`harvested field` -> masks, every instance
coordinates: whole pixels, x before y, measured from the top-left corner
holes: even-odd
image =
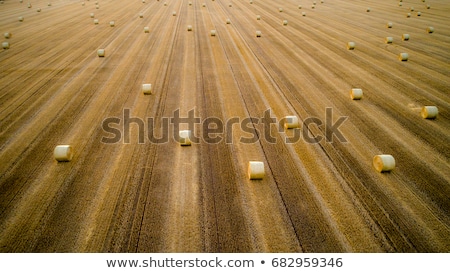
[[[6,0],[0,6],[0,32],[9,34],[9,48],[0,49],[0,252],[450,252],[450,2],[445,0],[410,1],[370,0],[349,1],[329,0],[309,8],[312,1],[294,0],[216,1],[191,0],[143,1],[99,0],[99,7],[92,1],[63,1],[31,0],[32,8],[16,0]],[[372,166],[373,156],[387,153],[395,158],[395,170],[379,173]],[[248,161],[264,162],[264,179],[250,181],[247,172]],[[73,156],[69,162],[57,162],[52,154],[57,145],[71,145]],[[267,125],[271,118],[278,122],[287,116],[298,116],[301,128],[285,129],[277,124]],[[421,118],[422,106],[436,106],[440,112],[435,119]],[[192,145],[183,147],[178,141],[178,131],[190,129]],[[349,93],[352,88],[365,90],[361,100],[352,100]],[[190,128],[186,122],[195,118],[205,121]],[[142,94],[143,83],[151,84],[151,94]],[[398,61],[399,53],[408,53],[408,61]],[[355,50],[347,50],[348,41],[356,42]],[[177,115],[185,120],[180,125],[173,122]],[[413,5],[415,10],[410,19],[405,16]],[[105,49],[105,57],[99,58],[97,49]],[[393,37],[393,43],[385,43],[385,37]],[[409,34],[411,39],[403,41],[402,34]],[[91,12],[100,23],[94,25]]]

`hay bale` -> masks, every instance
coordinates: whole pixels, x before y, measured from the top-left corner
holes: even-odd
[[[206,4],[204,3],[201,5],[204,7],[206,7]]]
[[[144,33],[149,33],[149,27],[147,26],[145,27],[144,28]]]
[[[98,49],[97,53],[98,55],[98,57],[105,57],[105,49]]]
[[[439,112],[437,107],[435,106],[423,106],[421,110],[421,116],[425,119],[434,119],[438,116],[438,112]]]
[[[408,18],[412,17],[411,16],[411,13],[407,13],[406,16]]]
[[[370,6],[369,8],[366,9],[366,12],[370,12],[371,10]]]
[[[5,32],[4,35],[5,38],[8,39],[12,37],[12,34],[9,32]]]
[[[386,26],[388,27],[386,28],[392,28],[393,27],[393,23],[392,22],[388,22]]]
[[[408,61],[409,56],[408,53],[400,53],[398,57],[399,60],[402,61]]]
[[[352,100],[358,100],[362,99],[363,95],[363,93],[362,89],[358,88],[352,88],[350,92],[350,96]]]
[[[174,10],[172,13],[173,16],[176,16],[176,12]]]
[[[38,7],[37,12],[41,12],[41,8],[39,8]]]
[[[54,150],[54,157],[56,161],[61,162],[68,162],[72,160],[73,156],[73,150],[71,145],[57,145]]]
[[[285,119],[284,127],[287,129],[292,129],[300,127],[300,123],[298,117],[296,116],[286,116]]]
[[[226,20],[226,24],[231,24],[231,21],[228,17]]]
[[[148,95],[152,94],[152,84],[146,83],[147,84],[142,84],[141,91],[142,89],[143,94]]]
[[[433,33],[434,31],[434,27],[429,26],[428,28],[427,26],[427,33]]]
[[[95,17],[94,13],[90,13],[90,17],[93,18]]]
[[[398,5],[399,6],[401,7],[403,5],[401,1],[400,1]]]
[[[410,39],[410,35],[408,34],[402,34],[402,40],[404,41],[408,41]]]
[[[256,37],[261,37],[262,34],[261,31],[256,31]]]
[[[373,161],[373,167],[379,172],[388,172],[392,171],[395,167],[396,163],[394,158],[392,155],[386,154],[381,154],[383,155],[378,155],[374,156]]]
[[[22,22],[24,21],[24,17],[23,16],[19,16],[18,19],[21,23]]]
[[[52,6],[52,5],[49,1],[48,6]]]
[[[247,175],[248,173],[248,178],[251,180],[259,180],[263,179],[265,174],[264,167],[264,163],[260,161],[249,161],[248,166]]]
[[[229,3],[229,7],[232,7],[232,3]]]
[[[9,42],[6,41],[2,43],[2,48],[5,49],[9,49],[10,47],[10,46]]]
[[[288,23],[288,21],[287,20],[283,20],[283,24],[285,27]]]
[[[211,36],[216,36],[216,30],[211,30],[210,33]]]
[[[348,42],[347,45],[347,49],[350,50],[354,50],[356,45],[355,42]]]
[[[191,131],[189,130],[180,130],[179,133],[179,142],[181,146],[190,146],[191,144]]]
[[[261,19],[261,16],[260,15],[256,15],[256,19],[259,20]]]
[[[283,8],[280,7],[279,10],[279,12],[283,12]]]
[[[192,25],[188,25],[187,27],[187,31],[192,31]]]
[[[143,13],[140,13],[139,16],[139,18],[143,18],[144,14],[143,16]]]
[[[313,9],[315,9],[315,5],[314,4],[310,7]]]
[[[431,8],[430,4],[427,4],[426,8],[427,6],[427,9],[429,9]]]
[[[393,37],[386,37],[385,39],[385,43],[388,44],[394,43],[393,42]]]
[[[306,16],[306,12],[302,12],[302,16],[305,17]]]
[[[302,9],[302,5],[298,5],[298,9]]]
[[[110,21],[109,25],[111,26],[109,27],[114,27],[115,25],[115,21]]]
[[[94,19],[94,23],[95,25],[99,24],[99,20],[98,19]]]
[[[410,7],[410,11],[414,11],[415,10],[414,7]]]
[[[417,16],[421,16],[421,12],[419,12],[421,11],[417,12]]]

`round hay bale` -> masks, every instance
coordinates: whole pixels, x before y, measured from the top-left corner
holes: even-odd
[[[250,1],[250,4],[253,4],[253,1]]]
[[[315,5],[314,4],[310,7],[313,9],[315,9]]]
[[[173,16],[176,16],[176,12],[174,10],[172,13]]]
[[[5,32],[4,35],[5,38],[8,39],[12,37],[12,34],[9,32]]]
[[[409,56],[408,53],[400,53],[398,57],[399,60],[402,61],[408,61]]]
[[[438,116],[438,112],[439,112],[437,107],[435,106],[423,106],[421,110],[421,116],[425,119],[434,119]]]
[[[39,8],[38,7],[37,12],[41,12],[41,8]]]
[[[288,21],[287,20],[283,20],[283,24],[285,27],[288,23]]]
[[[402,40],[404,41],[408,41],[410,39],[410,35],[408,34],[402,34]]]
[[[262,16],[258,15],[256,17],[257,20],[260,20],[262,18],[260,17]]]
[[[283,8],[280,7],[279,10],[279,12],[283,12]]]
[[[68,162],[72,160],[73,156],[73,150],[71,145],[57,145],[54,150],[54,157],[56,161],[61,162]]]
[[[105,57],[105,49],[98,49],[97,53],[98,55],[98,57]]]
[[[9,42],[6,41],[2,43],[2,48],[5,49],[9,49],[10,47],[10,46]]]
[[[363,95],[363,93],[362,89],[358,88],[352,88],[350,92],[350,96],[352,100],[358,100],[362,99]]]
[[[426,8],[427,6],[427,9],[429,9],[431,8],[430,4],[427,4]]]
[[[306,16],[306,12],[302,12],[302,16],[305,17]]]
[[[90,17],[93,18],[95,17],[94,13],[90,13]]]
[[[401,1],[400,1],[398,5],[401,7],[403,5]]]
[[[143,18],[144,14],[143,16],[143,13],[140,13],[139,16],[139,18]]]
[[[144,95],[148,95],[152,94],[152,84],[145,83],[147,84],[142,84],[142,88],[141,89]]]
[[[211,36],[216,36],[216,30],[211,30],[210,33]]]
[[[427,33],[433,33],[434,31],[434,27],[429,26],[428,28],[427,26]]]
[[[355,42],[348,42],[347,45],[347,49],[350,50],[354,50],[356,45]]]
[[[232,7],[232,3],[229,3],[229,7]]]
[[[296,116],[286,116],[285,118],[284,127],[287,129],[292,129],[300,127],[300,123],[298,117]]]
[[[25,17],[22,16],[18,17],[18,20],[21,22],[25,21],[24,20],[24,18]]]
[[[144,28],[144,33],[149,33],[149,29],[150,30],[148,26],[147,26],[145,27]]]
[[[167,6],[167,2],[164,2],[164,6]]]
[[[302,9],[302,5],[298,5],[298,9]]]
[[[49,1],[48,6],[52,6],[52,5]]]
[[[411,16],[411,13],[407,13],[406,16],[408,18],[412,17]]]
[[[203,2],[202,7],[206,7],[206,4],[204,3]]]
[[[95,25],[99,24],[99,20],[98,19],[94,19],[94,23]]]
[[[31,5],[33,4],[29,3],[27,5],[28,8],[31,8],[33,6]]]
[[[192,6],[192,2],[187,3],[190,5],[188,6]]]
[[[263,179],[265,174],[264,167],[264,163],[260,161],[249,161],[248,166],[247,175],[248,173],[248,178],[251,180],[259,180]]]
[[[421,12],[419,10],[417,13],[417,16],[421,16]]]
[[[388,27],[386,28],[392,28],[393,27],[393,23],[392,22],[388,22],[386,26]]]
[[[374,156],[373,161],[373,167],[379,172],[388,172],[392,171],[395,167],[396,163],[394,158],[392,155],[386,154],[381,154],[383,155],[378,155]]]
[[[187,27],[187,31],[192,31],[192,25],[188,25]]]
[[[370,6],[369,8],[366,9],[366,12],[370,12],[371,10]]]
[[[144,0],[142,0],[142,3],[146,3],[146,1]]]
[[[261,31],[256,31],[256,37],[261,37],[262,34]]]
[[[231,21],[228,17],[226,20],[226,24],[231,24]]]
[[[80,4],[83,6],[85,6],[85,3],[83,2]]]
[[[180,130],[179,133],[179,142],[181,146],[190,146],[191,144],[191,131],[189,130]]]
[[[414,11],[415,10],[414,7],[410,7],[410,11]]]
[[[99,9],[99,5],[96,5],[96,9]]]
[[[388,44],[394,43],[393,42],[393,37],[386,37],[385,39],[385,43]]]
[[[115,25],[115,21],[110,21],[109,25],[111,26],[109,27],[114,27]]]

